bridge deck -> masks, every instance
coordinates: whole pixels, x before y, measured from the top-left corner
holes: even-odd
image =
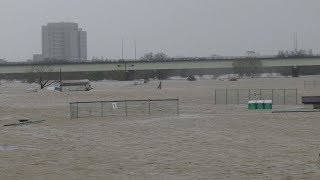
[[[113,71],[120,70],[124,71],[137,70],[146,70],[169,69],[206,69],[210,68],[214,69],[225,68],[232,68],[233,61],[237,61],[237,59],[223,59],[219,60],[194,60],[190,61],[186,60],[182,61],[155,61],[151,62],[139,61],[117,62],[95,63],[91,63],[57,64],[51,65],[52,72],[59,72],[61,67],[63,72],[72,72],[95,71]],[[261,59],[263,67],[277,67],[286,66],[290,67],[295,66],[311,66],[320,65],[320,57],[315,58],[283,58]],[[29,72],[34,65],[30,64],[0,64],[0,74],[17,73],[24,73]]]

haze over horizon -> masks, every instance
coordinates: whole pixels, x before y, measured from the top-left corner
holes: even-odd
[[[30,0],[26,1],[16,0],[0,0],[0,22],[1,26],[0,41],[0,59],[5,57],[9,61],[23,61],[32,58],[32,54],[41,53],[41,26],[51,22],[74,22],[79,23],[79,27],[88,32],[88,60],[94,56],[115,59],[121,59],[121,37],[125,38],[124,55],[125,59],[134,57],[134,40],[137,40],[137,56],[140,57],[149,52],[163,52],[171,56],[210,56],[214,54],[225,55],[244,55],[245,51],[252,50],[262,54],[275,54],[280,50],[293,50],[293,35],[296,31],[300,37],[298,47],[302,49],[313,49],[315,53],[320,53],[320,26],[316,19],[320,14],[318,10],[320,6],[320,0],[258,0],[136,0],[93,0],[89,1],[81,0]]]

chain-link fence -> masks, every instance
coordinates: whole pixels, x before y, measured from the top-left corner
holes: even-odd
[[[298,98],[297,89],[221,89],[219,90],[215,90],[214,94],[215,104],[246,104],[251,100],[272,100],[274,104],[278,105],[293,104],[298,104]]]
[[[304,89],[313,89],[320,88],[320,81],[312,80],[308,80],[310,81],[304,81]]]
[[[83,102],[74,102],[70,103],[70,117],[71,119],[75,118],[92,117],[117,116],[162,116],[179,115],[179,99],[170,99],[154,100],[148,99],[150,100],[135,100],[113,101],[105,101]]]

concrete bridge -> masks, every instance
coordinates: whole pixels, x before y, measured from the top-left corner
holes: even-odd
[[[211,60],[207,59],[191,60],[181,60],[159,61],[137,61],[115,62],[106,62],[92,63],[84,62],[74,63],[52,64],[51,68],[53,72],[59,72],[61,67],[62,72],[79,72],[102,71],[126,71],[149,70],[172,69],[210,69],[229,68],[233,68],[233,62],[245,58],[238,58],[236,59],[215,59]],[[261,60],[263,67],[291,67],[294,69],[298,70],[300,66],[313,66],[320,65],[320,57],[312,57],[298,58],[258,58]],[[18,63],[10,63],[6,64],[0,64],[0,74],[21,73],[25,73],[29,71],[33,66],[42,66],[38,64]]]

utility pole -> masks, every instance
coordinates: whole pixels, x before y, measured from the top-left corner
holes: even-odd
[[[294,32],[294,48],[295,52],[298,52],[298,33],[296,32]]]
[[[122,36],[122,56],[121,57],[123,58],[121,58],[123,62],[124,58],[124,41]]]
[[[137,59],[137,51],[136,44],[136,40],[134,40],[134,44],[135,56],[135,62]]]

